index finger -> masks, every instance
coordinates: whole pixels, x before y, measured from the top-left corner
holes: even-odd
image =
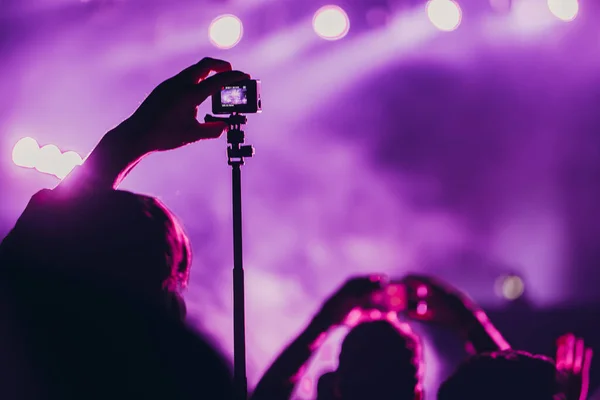
[[[226,71],[214,75],[195,85],[193,96],[196,104],[199,104],[203,102],[212,95],[218,92],[225,86],[244,80],[249,79],[249,75],[240,71]]]
[[[223,60],[206,57],[197,63],[185,69],[178,74],[178,77],[187,81],[190,83],[198,83],[199,81],[204,79],[212,72],[220,73],[233,70],[229,62]]]

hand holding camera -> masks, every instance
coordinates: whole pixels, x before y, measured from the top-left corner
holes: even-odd
[[[197,106],[213,95],[221,92],[222,88],[250,78],[248,74],[238,71],[233,71],[231,66],[227,61],[205,58],[160,84],[153,91],[129,119],[127,123],[129,135],[128,139],[145,152],[161,151],[173,149],[204,139],[217,138],[227,129],[227,124],[222,122],[199,123],[196,118]],[[211,72],[217,72],[212,76],[208,77]]]

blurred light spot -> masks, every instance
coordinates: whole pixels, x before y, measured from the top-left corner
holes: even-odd
[[[433,25],[440,30],[445,31],[454,31],[459,27],[462,19],[462,12],[459,5],[455,2],[451,0],[430,0],[427,4],[427,13],[430,20]]]
[[[238,44],[242,38],[243,34],[243,26],[241,20],[237,17],[228,13],[227,15],[222,15],[214,19],[209,26],[209,38],[211,42],[215,47],[223,49],[228,49],[232,48]]]
[[[399,296],[393,296],[390,300],[390,306],[394,309],[398,308],[400,306],[404,304],[403,299]]]
[[[417,314],[421,315],[425,315],[426,314],[428,310],[427,303],[425,302],[419,302],[416,309]]]
[[[376,310],[371,310],[369,314],[369,318],[373,320],[378,320],[382,318],[382,314],[380,311]]]
[[[525,288],[523,280],[519,276],[513,275],[508,275],[499,277],[496,282],[495,287],[496,294],[508,300],[515,300],[522,296]]]
[[[396,321],[398,320],[397,313],[393,311],[391,311],[386,314],[386,319],[389,321]]]
[[[323,7],[316,11],[313,18],[313,28],[316,34],[322,38],[328,40],[338,40],[347,35],[350,27],[350,23],[347,13],[341,8],[334,5],[329,5]]]
[[[548,0],[548,6],[551,12],[558,18],[564,21],[569,22],[574,20],[577,16],[579,12],[579,0]]]
[[[512,4],[512,0],[490,0],[490,4],[492,8],[495,12],[504,13],[508,12],[511,10]]]
[[[56,170],[53,171],[53,174],[60,178],[64,178],[77,166],[82,165],[83,161],[82,157],[77,153],[73,151],[69,151],[62,154],[59,161],[56,165]]]
[[[398,293],[399,291],[399,289],[397,285],[391,285],[386,288],[386,290],[387,294],[392,295],[394,295]]]
[[[359,309],[353,309],[347,316],[345,321],[345,325],[352,327],[356,325],[362,318],[363,316],[363,312]]]
[[[12,159],[14,163],[18,166],[28,168],[34,168],[39,154],[39,146],[36,140],[30,137],[24,137],[17,142],[14,147],[12,153]]]
[[[427,286],[423,285],[420,285],[417,289],[417,297],[421,298],[426,297],[427,297],[428,293],[428,289]]]
[[[45,145],[40,149],[39,153],[39,157],[36,163],[35,168],[40,172],[51,174],[54,174],[56,170],[61,169],[58,166],[61,161],[61,152],[57,146],[53,145]]]

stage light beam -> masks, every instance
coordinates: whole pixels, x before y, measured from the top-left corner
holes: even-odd
[[[239,17],[229,14],[219,16],[212,21],[209,27],[209,38],[211,43],[216,47],[222,49],[230,49],[236,46],[241,40],[243,36],[243,25]]]
[[[350,28],[350,23],[348,15],[341,7],[333,5],[328,5],[321,8],[315,12],[313,19],[313,29],[318,36],[326,40],[339,40],[346,36]]]
[[[439,30],[448,32],[456,30],[460,26],[462,19],[462,11],[459,5],[455,1],[449,0],[430,0],[427,4],[427,15],[432,24]]]
[[[36,164],[37,159],[39,150],[39,146],[36,140],[30,137],[24,137],[17,142],[13,148],[12,155],[12,159],[15,165],[26,168],[34,168]]]
[[[578,15],[579,11],[579,0],[548,0],[548,7],[554,16],[561,20],[566,22],[570,22],[574,20]]]

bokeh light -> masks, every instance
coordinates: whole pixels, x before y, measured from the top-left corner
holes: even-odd
[[[45,145],[39,150],[38,157],[35,167],[38,171],[49,174],[53,174],[58,169],[57,167],[61,161],[62,154],[58,147],[54,145]]]
[[[497,295],[511,301],[515,300],[522,296],[525,290],[525,286],[522,278],[516,275],[506,275],[498,278],[495,285],[495,290]]]
[[[234,47],[241,41],[243,34],[243,24],[239,18],[230,14],[222,15],[214,19],[209,26],[209,39],[214,46],[221,49],[229,49]]]
[[[14,147],[12,153],[12,159],[14,163],[18,166],[28,168],[34,168],[36,164],[38,156],[39,150],[39,146],[36,140],[30,137],[24,137],[17,142]]]
[[[432,24],[440,30],[449,32],[455,30],[460,26],[462,18],[462,11],[459,5],[455,2],[451,0],[430,0],[427,4],[427,14]]]
[[[313,19],[313,28],[316,34],[322,38],[328,40],[339,40],[346,36],[349,31],[350,26],[350,22],[347,14],[341,7],[333,5],[328,5],[321,8],[315,12]]]
[[[548,0],[548,6],[553,15],[562,20],[568,22],[573,21],[577,16],[579,12],[579,0]]]
[[[65,177],[77,166],[82,165],[83,161],[82,157],[77,153],[73,151],[68,151],[63,153],[59,160],[55,165],[55,169],[52,173],[61,179]]]

